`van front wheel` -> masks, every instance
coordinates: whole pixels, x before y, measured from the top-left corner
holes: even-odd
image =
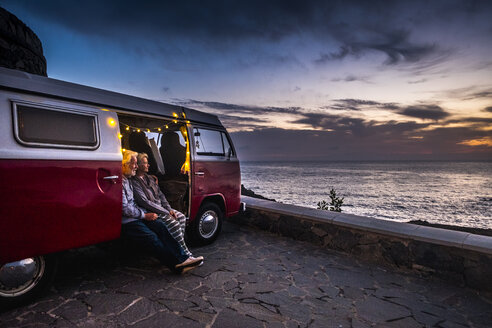
[[[214,203],[209,202],[202,205],[192,225],[192,233],[195,241],[201,244],[209,244],[213,242],[218,236],[221,230],[223,214],[221,209]]]
[[[0,307],[8,308],[26,303],[32,300],[44,291],[51,283],[56,272],[57,260],[55,256],[35,256],[37,257],[28,258],[18,261],[7,263],[0,266]]]

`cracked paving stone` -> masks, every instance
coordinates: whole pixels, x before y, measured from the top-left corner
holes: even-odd
[[[199,323],[195,321],[173,313],[167,312],[159,312],[152,316],[136,323],[131,327],[140,328],[150,328],[161,327],[184,328],[193,328],[204,327],[204,325]]]
[[[387,328],[399,328],[403,327],[408,328],[420,328],[423,326],[411,317],[407,317],[402,319],[389,322],[387,322],[380,326]]]
[[[334,298],[340,293],[340,289],[336,287],[332,286],[322,285],[323,286],[318,286],[318,287],[321,291],[323,294],[323,296],[327,296],[333,299]]]
[[[75,322],[88,316],[88,310],[87,305],[77,300],[71,300],[52,311],[50,313],[64,318],[72,322]]]
[[[306,304],[297,304],[294,306],[280,306],[279,305],[278,310],[282,316],[285,316],[296,321],[307,323],[310,322],[312,315],[312,308]]]
[[[301,299],[296,297],[292,297],[285,291],[280,291],[282,292],[278,292],[261,294],[256,295],[255,298],[260,301],[271,305],[278,306],[288,306],[299,303]]]
[[[161,299],[176,299],[180,300],[185,298],[188,294],[188,292],[178,288],[170,286],[167,286],[166,288],[155,293],[152,298]]]
[[[362,321],[357,318],[351,318],[351,328],[370,328],[371,326],[371,324],[367,323]]]
[[[179,288],[185,290],[189,292],[198,288],[202,285],[203,281],[203,279],[204,278],[196,276],[190,275],[185,278],[187,279],[182,279],[179,283]]]
[[[208,324],[212,322],[213,318],[215,317],[215,313],[209,313],[197,310],[188,310],[182,313],[183,317],[185,317],[203,324],[204,323]]]
[[[139,296],[126,294],[117,293],[111,292],[113,293],[101,293],[89,295],[86,299],[85,302],[91,306],[93,315],[114,315],[122,311],[133,302],[139,299]]]
[[[308,327],[310,328],[348,328],[352,327],[350,318],[343,316],[336,315],[330,316],[316,316],[316,315],[312,317],[312,320]]]
[[[207,295],[207,299],[210,303],[214,309],[219,310],[229,307],[233,304],[237,303],[236,299],[221,297],[208,297]]]
[[[44,325],[48,326],[52,324],[57,319],[52,317],[45,313],[41,313],[33,312],[29,311],[14,319],[14,317],[11,321],[5,322],[0,322],[0,327],[17,327],[21,325],[25,325],[29,323],[34,323],[37,325]]]
[[[123,293],[132,294],[145,297],[149,297],[153,296],[158,291],[164,288],[169,288],[169,282],[163,279],[146,279],[142,280],[138,280],[117,289],[119,292]]]
[[[345,271],[340,273],[336,276],[329,274],[330,280],[334,285],[339,286],[349,286],[355,288],[375,288],[375,282],[373,278],[367,273],[361,273],[353,271]]]
[[[343,293],[345,298],[348,298],[353,300],[364,299],[366,295],[365,295],[364,291],[359,288],[356,288],[348,286],[343,288]]]
[[[159,311],[166,308],[163,305],[156,303],[144,298],[142,298],[134,303],[124,311],[117,316],[116,319],[119,323],[123,323],[126,326],[131,325],[135,323],[153,315]]]
[[[159,303],[166,307],[171,311],[176,312],[174,311],[180,312],[196,307],[196,306],[197,305],[192,302],[187,301],[183,300],[160,300]]]
[[[202,296],[207,294],[210,289],[208,286],[205,286],[203,285],[191,291],[190,292],[191,295]]]
[[[306,295],[309,293],[304,290],[295,286],[290,286],[287,288],[287,292],[288,292],[290,296],[295,297],[301,297]]]
[[[406,317],[411,315],[408,309],[398,305],[379,299],[375,297],[371,296],[364,300],[355,302],[358,316],[367,320],[371,322],[377,323],[381,323],[400,318]]]
[[[249,316],[243,315],[233,310],[229,309],[223,309],[218,315],[212,327],[215,328],[221,328],[225,327],[230,328],[263,328],[264,326],[262,322]]]
[[[218,271],[213,273],[209,275],[205,281],[202,283],[206,286],[207,286],[212,289],[220,289],[227,283],[237,276],[237,273],[231,272]]]
[[[238,303],[231,306],[231,308],[235,310],[239,313],[247,315],[252,317],[258,320],[266,322],[278,321],[279,322],[283,321],[282,316],[275,311],[273,312],[259,304],[254,304]]]

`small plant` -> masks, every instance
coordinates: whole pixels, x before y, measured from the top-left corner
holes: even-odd
[[[329,196],[331,201],[332,202],[328,203],[324,200],[317,203],[317,209],[324,210],[328,210],[337,212],[341,212],[342,211],[341,207],[343,204],[344,197],[340,198],[338,197],[334,188],[333,187],[330,191],[330,195]]]

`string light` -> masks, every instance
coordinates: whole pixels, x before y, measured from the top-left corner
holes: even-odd
[[[115,120],[111,118],[109,118],[108,121],[107,120],[109,126],[114,127],[116,124]]]
[[[124,126],[123,127],[122,129],[126,131],[131,131],[141,133],[139,132],[154,133],[152,132],[157,133],[162,132],[163,128],[168,129],[174,124],[177,124],[179,128],[180,126],[181,128],[182,124],[190,123],[189,119],[185,121],[180,119],[181,120],[173,120],[168,122],[168,123],[161,126],[150,128],[144,128],[128,125],[123,123],[119,123]],[[112,120],[113,123],[116,124],[116,121]],[[176,116],[179,114],[174,113],[172,113],[177,115],[173,116]],[[110,121],[108,121],[108,124],[110,124]]]
[[[123,138],[122,137],[122,134],[118,134],[119,139]]]

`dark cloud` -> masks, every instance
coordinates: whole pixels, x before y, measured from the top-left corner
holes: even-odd
[[[412,81],[408,81],[408,84],[416,84],[423,83],[428,81],[428,80],[424,78],[422,79]]]
[[[76,33],[104,38],[112,42],[117,40],[127,45],[131,42],[139,43],[131,45],[142,52],[142,44],[151,44],[161,52],[193,50],[197,44],[219,49],[235,49],[238,43],[248,41],[252,44],[278,42],[290,37],[312,38],[324,44],[338,42],[338,51],[325,50],[315,62],[320,63],[342,59],[348,56],[359,57],[371,51],[382,53],[386,56],[385,65],[392,65],[404,63],[430,62],[431,58],[440,57],[449,52],[437,44],[439,39],[428,42],[418,42],[412,39],[413,30],[419,27],[417,23],[428,23],[425,19],[447,24],[451,21],[473,21],[477,19],[490,28],[490,23],[486,23],[492,8],[488,1],[474,1],[472,5],[465,5],[463,1],[414,1],[410,4],[406,1],[364,1],[360,0],[344,1],[309,0],[305,1],[287,0],[259,0],[229,1],[219,0],[203,2],[198,0],[177,1],[83,0],[48,0],[40,1],[20,0],[6,1],[14,6],[27,8],[33,15],[65,27]],[[292,57],[280,50],[270,57],[279,63],[292,62]],[[179,43],[182,49],[175,49]]]
[[[252,114],[259,115],[257,114],[276,113],[282,113],[295,114],[300,113],[302,109],[299,107],[279,107],[267,106],[265,107],[249,105],[242,105],[226,103],[209,101],[202,101],[190,99],[188,100],[182,100],[176,99],[171,102],[177,105],[191,107],[198,107],[218,110],[222,112],[228,112],[239,113]]]
[[[362,82],[369,83],[369,79],[366,77],[361,77],[353,75],[347,75],[346,77],[342,78],[334,78],[330,81],[337,82],[353,82],[357,81]]]
[[[397,104],[393,103],[383,103],[370,100],[354,99],[335,99],[332,104],[322,107],[323,109],[342,110],[359,111],[365,109],[371,109],[377,108],[381,109],[394,110],[399,108]]]
[[[321,54],[319,58],[315,60],[315,63],[320,64],[335,60],[340,60],[348,56],[350,56],[358,58],[370,51],[375,51],[383,53],[386,55],[385,65],[394,65],[402,63],[416,63],[423,60],[439,58],[440,60],[445,56],[449,55],[449,50],[441,49],[437,44],[417,43],[410,41],[410,31],[406,30],[394,30],[392,31],[374,31],[373,36],[367,37],[367,40],[361,40],[353,41],[354,38],[361,38],[357,36],[350,36],[348,41],[344,39],[340,40],[343,44],[338,51],[327,54]]]
[[[436,105],[420,105],[418,106],[409,106],[400,110],[398,113],[406,116],[428,120],[441,120],[451,115],[446,112],[440,107]]]
[[[457,120],[446,120],[444,123],[448,124],[453,123],[464,123],[462,122],[471,123],[476,123],[485,125],[492,124],[492,118],[471,117],[470,117],[466,118],[464,118]]]
[[[492,113],[492,106],[490,106],[485,108],[484,107],[484,111]]]
[[[269,122],[266,120],[248,116],[249,117],[234,116],[236,115],[219,114],[218,116],[223,125],[230,131],[235,130],[253,130],[259,127],[257,126],[263,123],[265,124]]]
[[[485,88],[477,86],[472,86],[464,88],[452,89],[443,92],[443,96],[463,100],[472,100],[482,98],[488,99],[492,99],[492,88]]]
[[[488,89],[490,90],[486,90],[474,93],[470,95],[470,99],[475,98],[492,98],[492,89]]]
[[[421,124],[414,122],[401,122],[389,121],[385,123],[369,121],[359,118],[355,118],[339,115],[335,115],[315,113],[307,113],[302,115],[305,117],[292,122],[297,123],[311,125],[313,128],[339,132],[360,137],[368,137],[379,134],[387,135],[390,132],[400,134],[406,132],[411,132],[428,126],[430,124]]]

